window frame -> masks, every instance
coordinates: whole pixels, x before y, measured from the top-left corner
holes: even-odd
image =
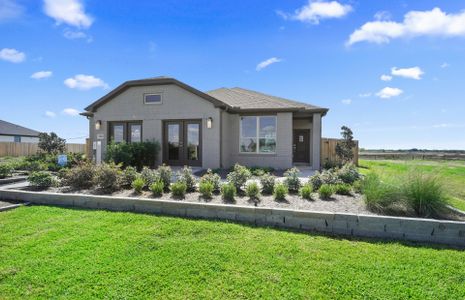
[[[276,115],[240,115],[239,118],[239,154],[244,155],[276,155],[276,149],[278,142],[277,134],[278,126],[278,120]],[[263,117],[273,117],[275,120],[275,128],[276,132],[275,143],[275,151],[271,152],[260,152],[260,118],[262,118]],[[242,133],[243,130],[242,125],[242,118],[244,118],[245,117],[255,117],[256,119],[256,136],[254,137],[250,137],[256,139],[256,151],[254,152],[246,152],[242,151],[241,142],[243,138]]]
[[[17,143],[21,143],[22,141],[22,136],[18,135],[15,135],[14,138],[14,142]]]
[[[132,125],[140,125],[141,127],[141,138],[140,142],[144,141],[143,140],[143,122],[141,121],[110,121],[108,125],[108,143],[110,143],[114,141],[114,126],[122,125],[123,127],[123,142],[128,143],[132,143],[131,138],[131,130],[130,130]],[[116,142],[119,143],[121,142]]]
[[[144,93],[143,96],[143,103],[147,105],[159,105],[163,103],[163,94],[161,93]],[[158,102],[147,102],[146,100],[146,96],[154,96],[152,95],[160,96],[160,101]]]

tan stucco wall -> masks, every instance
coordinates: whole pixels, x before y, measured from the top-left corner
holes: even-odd
[[[164,85],[162,86],[154,86],[132,87],[126,90],[102,106],[98,108],[90,122],[90,130],[91,138],[96,139],[97,134],[104,134],[104,138],[101,142],[104,150],[108,139],[108,121],[131,121],[142,120],[143,124],[142,133],[143,140],[156,140],[162,143],[162,120],[175,119],[202,119],[202,160],[204,168],[218,168],[220,165],[220,153],[219,149],[220,133],[220,110],[208,101],[175,85]],[[146,93],[162,93],[162,104],[144,104],[143,95]],[[93,130],[94,122],[101,119],[102,123],[100,130]],[[206,121],[210,116],[213,120],[213,125],[211,129],[206,128]],[[162,150],[159,156],[159,163],[162,163]]]

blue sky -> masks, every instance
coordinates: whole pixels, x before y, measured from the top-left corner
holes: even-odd
[[[324,120],[323,135],[338,138],[340,126],[347,125],[352,128],[362,147],[371,148],[394,148],[465,149],[465,1],[272,1],[211,1],[201,0],[191,1],[17,0],[0,0],[0,118],[41,131],[53,131],[73,142],[81,142],[87,134],[88,121],[76,113],[124,81],[163,75],[172,76],[203,91],[224,87],[238,86],[330,108]]]

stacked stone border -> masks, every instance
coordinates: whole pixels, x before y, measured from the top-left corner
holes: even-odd
[[[239,206],[235,205],[185,202],[180,201],[106,196],[37,192],[2,189],[0,193],[0,200],[7,200],[24,201],[37,204],[109,210],[159,214],[184,217],[208,219],[227,220],[252,224],[259,226],[267,226],[358,237],[368,237],[395,240],[434,243],[465,247],[465,222],[412,218],[366,215],[271,208]]]

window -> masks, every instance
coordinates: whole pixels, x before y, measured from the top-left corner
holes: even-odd
[[[115,143],[128,142],[142,142],[142,122],[110,122],[109,131],[110,129],[109,136],[109,141],[114,141]]]
[[[147,104],[160,104],[162,102],[162,98],[161,94],[144,94],[144,103]]]
[[[21,142],[21,136],[14,136],[14,142],[19,143]]]
[[[240,153],[250,153],[273,154],[276,150],[276,116],[242,116],[240,122]]]

